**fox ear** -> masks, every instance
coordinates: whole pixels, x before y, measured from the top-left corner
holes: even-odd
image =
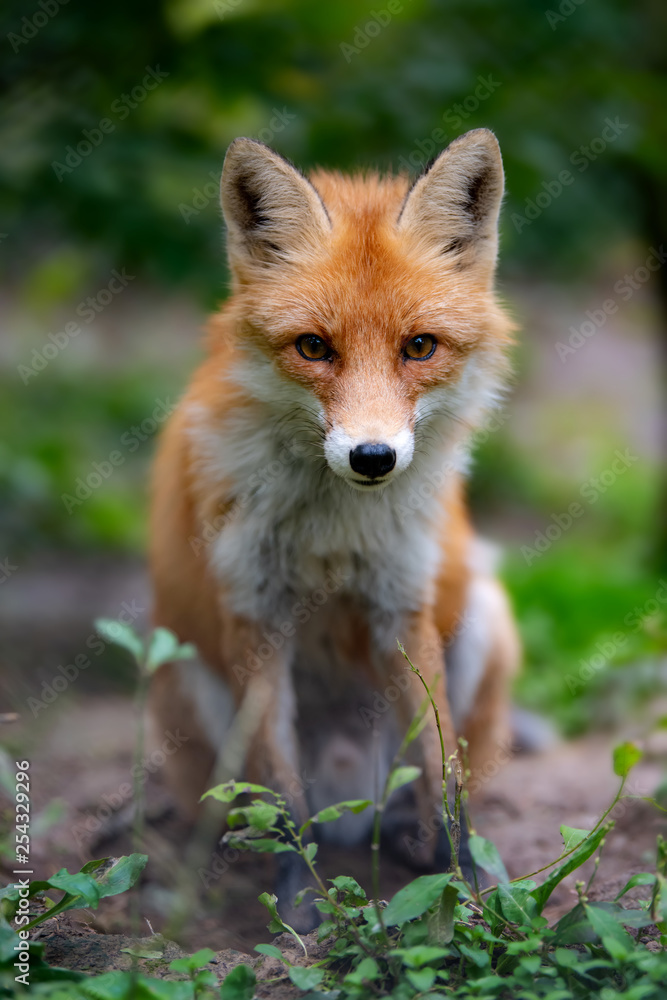
[[[454,140],[435,160],[416,181],[407,196],[398,219],[398,231],[412,234],[421,242],[426,242],[441,254],[456,256],[462,268],[476,266],[492,275],[496,259],[498,216],[503,193],[504,177],[499,145],[493,133],[487,129],[475,129]]]
[[[228,250],[230,265],[236,277],[243,281],[251,271],[311,253],[330,229],[330,222],[325,208],[315,188],[290,163],[261,143],[247,138],[240,138],[231,143],[226,155],[221,180],[221,203],[228,231]]]

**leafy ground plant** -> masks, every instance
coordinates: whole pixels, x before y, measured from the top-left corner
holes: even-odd
[[[208,964],[215,956],[208,948],[168,964],[170,979],[157,979],[133,969],[92,976],[49,967],[43,960],[43,945],[30,943],[31,986],[27,991],[13,980],[17,935],[10,922],[18,916],[22,900],[12,886],[0,892],[0,997],[31,996],[62,1000],[244,1000],[271,995],[272,984],[306,998],[429,998],[439,996],[540,1000],[599,997],[603,1000],[661,1000],[667,993],[667,843],[658,837],[655,871],[635,873],[612,901],[591,901],[589,893],[612,822],[609,815],[625,793],[626,779],[642,753],[630,742],[615,748],[613,764],[620,786],[612,802],[590,831],[561,826],[564,847],[559,857],[540,870],[510,881],[495,845],[475,832],[465,809],[464,749],[446,760],[443,747],[443,820],[450,830],[453,862],[449,872],[417,877],[387,903],[379,899],[379,841],[382,813],[393,791],[419,776],[419,768],[404,765],[405,752],[420,733],[427,712],[435,709],[428,688],[426,697],[396,756],[378,803],[355,799],[325,808],[297,827],[282,796],[267,788],[245,782],[226,782],[205,793],[209,800],[226,805],[230,843],[247,850],[276,853],[291,851],[299,853],[312,873],[317,906],[323,918],[318,931],[318,960],[312,959],[313,939],[300,937],[278,914],[276,897],[266,892],[259,896],[270,914],[269,930],[292,935],[303,958],[293,959],[274,943],[258,945],[256,967],[264,955],[285,964],[285,973],[270,981],[245,962],[233,968],[221,985]],[[73,907],[96,907],[103,897],[132,887],[147,859],[136,853],[127,858],[91,862],[73,876],[64,870],[44,882],[31,883],[29,901],[42,900],[43,910],[30,914],[29,929]],[[325,881],[317,869],[317,845],[311,837],[313,826],[374,807],[372,900],[357,880],[344,875]],[[159,632],[144,642],[103,622],[99,626],[133,653],[141,672],[138,700],[141,713],[147,675],[164,659],[192,654],[170,634]],[[592,859],[592,875],[576,883],[577,905],[552,924],[543,913],[557,885]],[[458,827],[466,825],[474,876],[465,878],[458,864]],[[134,957],[146,957],[140,942],[129,951]],[[47,895],[56,889],[65,894],[54,904]],[[454,801],[447,798],[447,783],[454,778]],[[625,907],[629,892],[642,897]]]
[[[280,795],[261,786],[231,781],[206,793],[230,806],[228,839],[237,847],[260,852],[297,851],[309,867],[319,894],[315,904],[323,916],[317,937],[329,946],[326,958],[308,966],[289,964],[275,945],[258,945],[256,952],[284,960],[291,983],[309,997],[360,998],[388,996],[398,1000],[439,996],[559,1000],[594,997],[657,1000],[667,995],[667,844],[658,837],[656,871],[635,874],[612,901],[592,903],[588,896],[606,839],[614,826],[609,814],[622,797],[629,772],[642,756],[638,748],[627,742],[614,751],[613,768],[620,780],[616,797],[590,831],[562,826],[563,851],[554,862],[537,871],[510,881],[496,847],[473,830],[464,808],[474,872],[472,881],[463,877],[454,852],[451,872],[417,877],[386,904],[369,898],[355,879],[341,875],[325,885],[315,865],[317,845],[305,837],[311,825],[333,821],[346,810],[358,811],[372,805],[364,801],[343,802],[319,812],[297,829]],[[592,876],[576,883],[577,904],[555,923],[549,923],[543,912],[556,886],[594,857]],[[251,1000],[256,990],[255,972],[248,966],[238,966],[221,987],[223,1000]],[[270,931],[291,933],[308,957],[306,943],[278,916],[275,896],[265,893],[259,898],[271,913]],[[416,776],[415,770],[394,762],[378,809],[382,808],[392,790]],[[461,798],[451,810],[444,791],[447,776],[460,766],[456,760],[445,760],[443,751],[443,815],[455,826]],[[646,896],[625,909],[622,902],[628,891],[642,887]],[[420,732],[419,718],[405,740],[401,751]],[[494,885],[482,887],[482,871],[494,879]],[[376,822],[373,849],[377,853],[380,825]],[[233,805],[241,795],[251,797],[249,804]],[[540,883],[535,878],[549,869]]]
[[[43,982],[59,984],[63,981],[77,981],[86,977],[68,970],[52,968],[43,961],[43,944],[25,939],[25,932],[30,932],[46,921],[74,908],[97,908],[102,899],[126,891],[136,883],[148,859],[146,855],[134,854],[117,859],[106,858],[89,862],[78,872],[71,874],[64,868],[48,879],[31,881],[25,890],[14,883],[0,890],[0,996],[22,995],[23,991],[16,986],[18,956],[27,952],[29,956],[29,974],[25,977],[31,984]],[[54,893],[62,893],[62,897],[56,902],[50,896]]]

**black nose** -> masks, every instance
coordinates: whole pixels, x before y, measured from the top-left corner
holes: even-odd
[[[351,468],[362,476],[373,479],[383,476],[394,468],[396,461],[396,452],[386,444],[365,443],[357,446],[350,451],[349,459]]]

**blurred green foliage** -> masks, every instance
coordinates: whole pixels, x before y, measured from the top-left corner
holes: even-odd
[[[513,0],[404,0],[389,18],[385,0],[371,6],[348,0],[326,5],[298,0],[118,0],[114,5],[6,0],[0,12],[0,84],[0,265],[21,306],[43,321],[105,283],[112,268],[125,267],[142,282],[182,288],[210,307],[223,295],[226,282],[217,182],[227,144],[237,135],[257,136],[306,169],[318,164],[344,169],[372,166],[417,171],[453,138],[473,127],[490,126],[501,139],[509,190],[503,218],[502,276],[522,279],[596,278],[617,244],[660,242],[667,230],[665,45],[667,10],[660,0]],[[0,385],[0,426],[11,429],[0,448],[0,552],[20,556],[46,548],[136,550],[144,545],[146,487],[152,435],[71,515],[62,499],[166,395],[180,391],[187,374],[172,368],[64,375],[54,365],[30,393],[11,370]],[[555,715],[570,732],[605,717],[656,682],[652,673],[636,669],[637,655],[652,652],[654,640],[642,630],[575,692],[565,683],[612,633],[623,629],[626,615],[650,599],[658,587],[649,560],[656,502],[655,469],[635,467],[571,532],[530,566],[519,552],[523,538],[506,538],[506,573],[521,625],[529,667],[519,685],[525,702]],[[524,519],[539,528],[570,499],[571,482],[548,480],[501,431],[481,451],[470,492],[477,511],[501,524]],[[654,279],[665,308],[667,285],[664,267]],[[613,139],[601,140],[607,119],[618,123]],[[557,180],[566,169],[573,183]]]
[[[488,0],[404,0],[392,16],[383,3],[367,6],[352,0],[323,5],[304,0],[120,0],[111,6],[43,0],[51,15],[20,0],[7,0],[0,15],[4,52],[0,67],[4,97],[0,114],[0,210],[6,235],[0,247],[8,272],[21,281],[27,265],[64,239],[100,252],[100,270],[121,263],[150,278],[191,284],[209,304],[221,293],[224,280],[216,183],[227,144],[240,133],[259,136],[306,168],[318,163],[334,167],[419,167],[458,134],[481,125],[496,129],[504,152],[509,180],[503,259],[507,268],[592,269],[610,239],[639,233],[648,242],[666,230],[667,202],[661,176],[665,166],[667,79],[664,74],[665,7],[657,0],[544,0],[498,4]],[[532,222],[514,225],[512,215],[526,213],[526,199],[548,201],[543,184],[553,184],[564,169],[575,178]],[[572,155],[601,136],[607,117],[623,125],[618,135],[572,162]],[[91,148],[79,158],[66,163],[67,149],[84,141]]]
[[[129,552],[143,549],[146,535],[145,521],[149,466],[160,424],[151,417],[158,401],[175,401],[183,384],[180,372],[153,370],[124,373],[69,376],[53,373],[41,383],[40,391],[29,393],[17,379],[4,378],[0,384],[0,426],[13,428],[0,444],[0,552],[11,552],[16,560],[47,549],[87,550],[114,549]],[[108,461],[113,451],[123,459],[115,466]],[[91,488],[86,481],[91,476],[93,485],[100,479],[100,485]]]
[[[661,628],[653,603],[662,584],[651,567],[652,515],[656,502],[657,478],[649,462],[637,463],[542,555],[526,558],[521,547],[534,545],[534,533],[551,523],[551,512],[564,510],[576,494],[576,485],[522,456],[503,427],[479,449],[470,485],[473,508],[504,548],[503,574],[512,595],[525,648],[525,668],[517,688],[521,702],[554,718],[564,731],[572,734],[594,725],[613,724],[665,682],[656,653],[665,648],[651,634]],[[82,377],[50,371],[38,395],[11,378],[0,381],[0,425],[14,428],[0,447],[0,548],[22,562],[29,555],[54,547],[74,552],[143,551],[146,543],[147,487],[156,434],[148,432],[135,448],[136,431],[153,411],[157,399],[175,401],[184,377],[179,371],[154,369]],[[76,496],[77,485],[118,450],[124,461],[70,513],[62,496]],[[604,468],[610,451],[601,443],[599,469]],[[667,577],[658,610],[667,611]],[[622,632],[627,641],[612,642]]]

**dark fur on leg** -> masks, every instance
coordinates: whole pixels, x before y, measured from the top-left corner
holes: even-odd
[[[307,933],[315,929],[322,920],[322,915],[313,903],[313,893],[307,893],[300,905],[295,905],[295,897],[304,889],[314,885],[312,875],[305,861],[296,852],[284,852],[276,855],[277,865],[277,872],[275,886],[278,899],[278,910],[282,919],[299,933]]]

